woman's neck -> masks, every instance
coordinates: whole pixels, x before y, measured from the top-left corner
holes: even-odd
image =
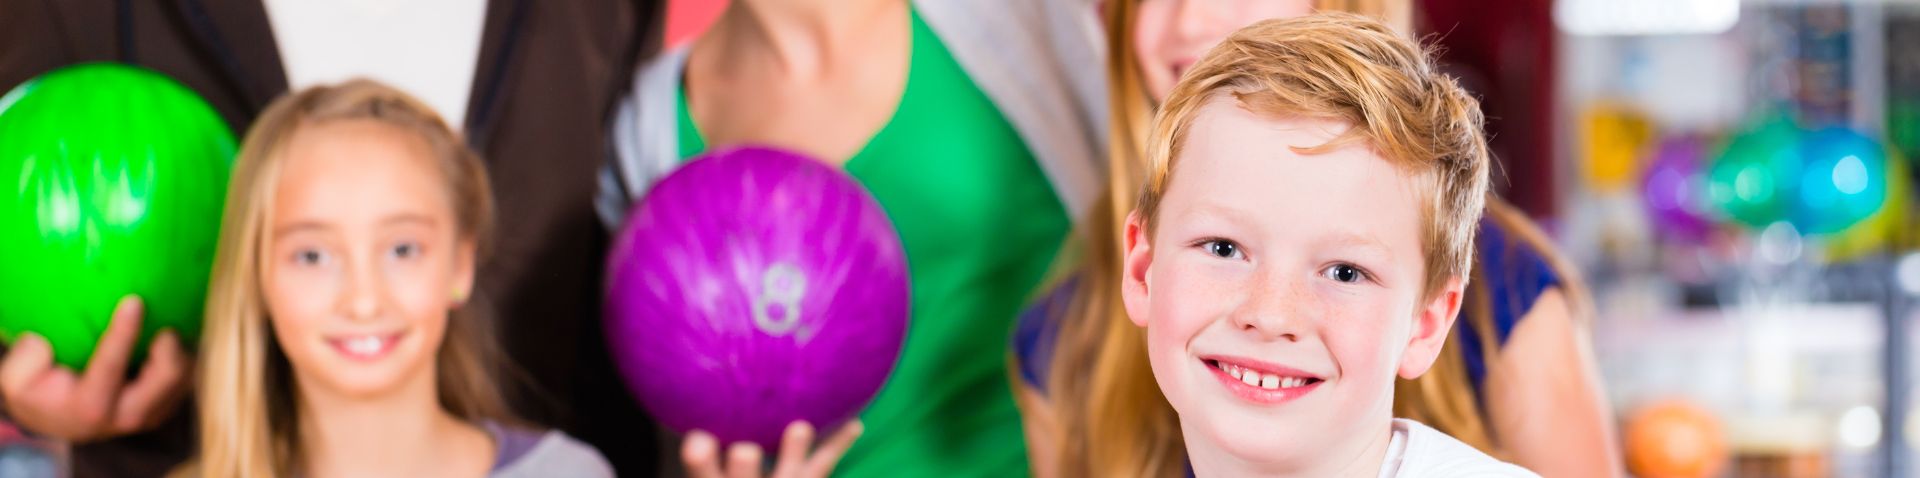
[[[482,476],[492,463],[495,447],[486,432],[453,416],[440,405],[432,374],[425,374],[424,379],[410,380],[398,390],[378,397],[354,397],[338,395],[311,387],[299,387],[297,418],[299,423],[298,450],[301,474],[310,478],[401,476]]]
[[[1281,463],[1269,461],[1252,460],[1236,455],[1218,444],[1198,437],[1197,431],[1182,427],[1189,463],[1197,477],[1316,477],[1375,478],[1379,476],[1393,435],[1391,418],[1378,426],[1355,427],[1355,430],[1376,430],[1356,439],[1363,440],[1344,446],[1339,446],[1324,453],[1307,454],[1306,458],[1315,461],[1311,463]]]
[[[714,58],[728,58],[727,64],[744,66],[754,64],[770,66],[789,78],[818,76],[834,62],[868,53],[872,47],[861,40],[877,29],[890,25],[891,15],[904,5],[905,0],[735,0],[692,47],[697,50],[706,50]]]

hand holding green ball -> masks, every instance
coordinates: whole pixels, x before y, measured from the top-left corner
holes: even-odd
[[[129,296],[117,305],[110,324],[94,350],[89,366],[81,372],[54,364],[52,345],[31,331],[16,339],[0,363],[0,392],[10,419],[36,433],[81,443],[135,433],[155,427],[171,416],[175,404],[183,398],[192,362],[176,332],[162,332],[153,342],[149,356],[142,362],[134,379],[127,378],[132,352],[141,328],[142,306],[137,298]]]
[[[144,301],[145,319],[133,356],[144,356],[146,344],[162,329],[174,329],[187,344],[197,338],[235,140],[213,108],[184,86],[150,70],[115,64],[86,64],[56,70],[24,83],[0,98],[0,207],[0,291],[0,338],[11,343],[28,331],[46,339],[58,364],[84,369],[119,300],[134,294]]]

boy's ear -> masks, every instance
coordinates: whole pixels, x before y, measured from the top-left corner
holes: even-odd
[[[476,264],[477,246],[473,240],[458,240],[454,249],[452,286],[451,297],[453,307],[462,307],[472,298],[472,291],[476,274]]]
[[[1144,327],[1146,323],[1149,300],[1149,286],[1147,275],[1152,259],[1152,249],[1138,211],[1129,214],[1123,233],[1122,298],[1129,318],[1137,325]]]
[[[1428,371],[1441,352],[1460,310],[1464,295],[1465,278],[1456,276],[1449,279],[1437,293],[1415,313],[1413,325],[1407,346],[1402,355],[1397,374],[1402,378],[1411,380],[1419,377]]]

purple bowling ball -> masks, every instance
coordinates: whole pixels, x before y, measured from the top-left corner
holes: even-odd
[[[806,419],[824,435],[856,415],[877,393],[894,366],[905,338],[910,310],[908,268],[899,238],[882,208],[858,182],[833,167],[797,154],[764,148],[742,148],[713,153],[692,160],[658,182],[630,212],[609,256],[605,328],[612,354],[627,385],[656,419],[677,431],[707,430],[724,442],[751,441],[772,453],[789,422]]]
[[[1646,210],[1654,221],[1656,233],[1665,238],[1687,244],[1699,244],[1707,238],[1713,227],[1707,212],[1710,207],[1706,195],[1707,181],[1704,170],[1707,147],[1705,141],[1698,137],[1682,135],[1663,140],[1653,154],[1642,185]]]

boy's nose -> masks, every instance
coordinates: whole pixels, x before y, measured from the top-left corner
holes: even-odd
[[[1233,325],[1239,329],[1253,333],[1263,340],[1299,341],[1313,310],[1311,294],[1304,290],[1308,285],[1305,281],[1280,273],[1266,272],[1258,275],[1245,291],[1243,299],[1230,315]]]

